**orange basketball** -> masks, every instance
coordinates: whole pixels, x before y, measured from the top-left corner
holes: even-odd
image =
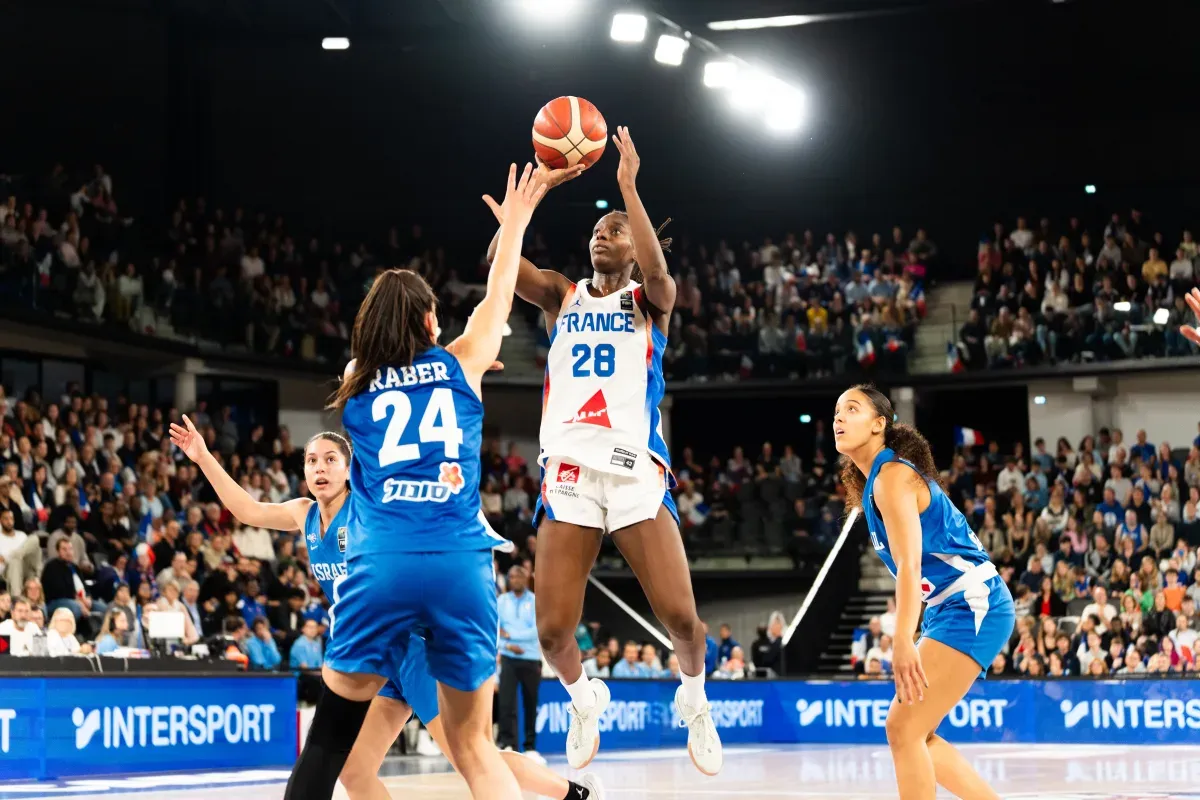
[[[601,156],[607,143],[607,128],[605,120],[597,108],[585,99],[574,96],[564,96],[552,100],[540,109],[534,121],[532,132],[533,145],[538,159],[552,169],[562,169],[581,163],[591,167]]]

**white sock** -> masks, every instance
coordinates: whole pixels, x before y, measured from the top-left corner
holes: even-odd
[[[687,704],[694,708],[698,708],[707,702],[705,690],[705,675],[702,673],[696,676],[689,676],[681,672],[680,674],[683,690],[684,699]]]
[[[580,709],[593,707],[597,700],[595,691],[586,673],[582,672],[580,676],[574,683],[569,683],[560,676],[560,681],[570,696],[575,707]]]

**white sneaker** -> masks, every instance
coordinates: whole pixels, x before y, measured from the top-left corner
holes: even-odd
[[[710,706],[707,702],[698,707],[689,706],[684,699],[684,689],[682,685],[676,690],[675,703],[681,719],[680,726],[688,728],[688,752],[695,766],[705,775],[714,776],[719,773],[723,763],[723,749],[716,729],[711,717]]]
[[[438,756],[442,754],[438,746],[426,729],[422,728],[418,733],[416,748],[418,754],[424,756]]]
[[[523,755],[538,764],[544,766],[548,763],[546,760],[537,750],[525,750]]]
[[[598,776],[593,773],[585,773],[574,779],[574,783],[584,787],[589,791],[588,800],[603,800],[604,796],[604,789],[603,784]]]
[[[571,720],[566,743],[566,753],[569,766],[574,769],[582,769],[592,761],[599,749],[599,719],[609,704],[611,696],[606,684],[598,678],[592,678],[589,683],[596,695],[595,703],[589,708],[578,708],[573,704],[568,708]]]

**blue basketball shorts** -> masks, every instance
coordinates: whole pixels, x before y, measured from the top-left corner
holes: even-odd
[[[461,692],[473,692],[495,673],[498,648],[498,615],[491,549],[437,553],[398,553],[348,557],[348,574],[339,586],[333,607],[329,648],[326,655],[326,665],[340,672],[374,674],[390,679],[401,675],[416,638],[422,636],[428,676]]]
[[[426,659],[426,649],[424,640],[419,635],[410,635],[406,655],[397,672],[384,686],[379,692],[380,696],[404,702],[410,706],[417,718],[427,725],[439,714],[436,682],[429,672]]]
[[[1012,596],[1001,578],[993,577],[986,581],[968,587],[962,592],[952,595],[936,606],[928,606],[925,611],[921,638],[927,637],[969,655],[985,672],[1009,640],[1015,626],[1015,610]]]

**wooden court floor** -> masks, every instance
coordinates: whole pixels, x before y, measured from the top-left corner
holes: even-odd
[[[722,775],[708,779],[694,769],[684,750],[602,753],[588,769],[598,774],[605,784],[605,797],[615,799],[781,800],[808,798],[872,799],[897,797],[887,748],[868,746],[729,746]],[[1200,800],[1200,747],[1170,746],[1139,746],[1130,744],[1035,747],[1016,745],[973,745],[962,749],[1003,797],[1048,800],[1088,800],[1107,798],[1158,800]],[[116,779],[96,779],[48,784],[0,784],[0,799],[45,797],[118,800],[280,800],[286,772],[255,771]],[[405,757],[392,759],[385,765],[385,781],[393,797],[408,800],[468,800],[464,782],[450,771],[442,758]],[[561,758],[551,758],[551,767],[566,771]],[[347,797],[339,787],[337,798]]]

